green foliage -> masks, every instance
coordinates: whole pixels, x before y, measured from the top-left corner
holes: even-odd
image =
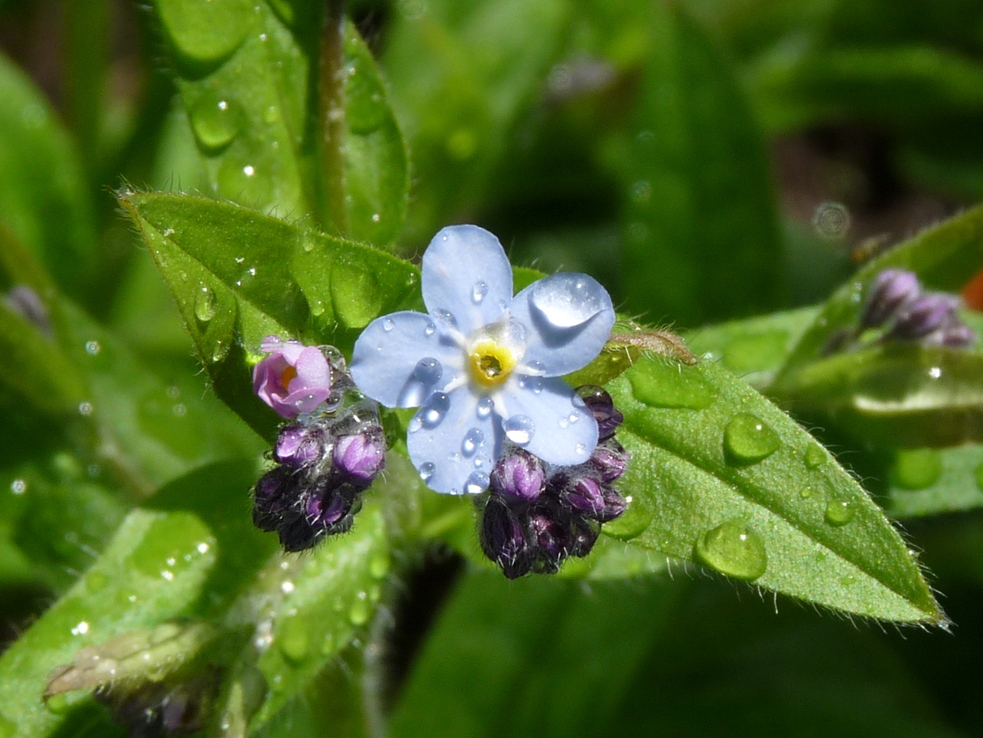
[[[983,208],[968,199],[983,196],[983,11],[971,0],[780,0],[421,0],[330,2],[307,0],[156,0],[133,19],[105,0],[68,9],[61,32],[48,31],[43,4],[0,1],[6,55],[0,58],[0,624],[11,643],[0,656],[0,737],[124,736],[92,689],[119,694],[158,682],[177,692],[207,674],[216,681],[200,736],[531,735],[964,735],[976,731],[979,681],[960,667],[978,656],[983,538],[975,511],[983,506],[983,350],[894,343],[855,329],[870,281],[887,266],[915,271],[927,289],[959,292],[983,266]],[[568,381],[606,385],[625,419],[617,434],[632,458],[617,487],[629,504],[584,559],[568,559],[559,575],[508,582],[481,551],[474,500],[431,493],[408,458],[403,438],[412,411],[383,411],[392,449],[351,530],[303,554],[287,554],[251,520],[252,492],[281,419],[253,394],[251,375],[268,334],[336,347],[348,358],[360,331],[381,314],[422,308],[419,266],[410,259],[443,225],[474,221],[497,233],[513,258],[516,291],[556,269],[590,272],[610,286],[620,321],[604,353]],[[960,628],[951,648],[930,628],[906,642],[825,616],[830,612],[890,623]],[[808,220],[823,200],[843,200],[854,229],[831,235]],[[930,225],[887,251],[873,247],[911,229]],[[843,283],[850,256],[877,251]],[[963,310],[965,323],[983,331],[983,318]],[[776,612],[750,596],[773,592]],[[889,518],[912,522],[904,538]],[[65,56],[42,54],[57,38]]]

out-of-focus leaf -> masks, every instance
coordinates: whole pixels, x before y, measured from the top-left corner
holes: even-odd
[[[740,600],[727,590],[689,582],[687,578],[583,585],[540,578],[508,582],[498,574],[474,572],[464,582],[444,610],[401,697],[392,721],[392,734],[398,738],[452,734],[478,738],[504,735],[535,738],[641,735],[714,735],[753,738],[774,729],[791,736],[815,736],[833,727],[839,735],[899,735],[907,737],[957,736],[940,721],[912,670],[884,651],[883,635],[794,608],[777,616],[768,604]]]
[[[380,245],[392,242],[400,235],[406,216],[409,186],[409,164],[406,148],[379,71],[370,51],[352,23],[347,21],[344,28],[345,120],[346,133],[343,144],[345,193],[347,204],[347,235],[354,239]]]
[[[889,343],[854,352],[848,352],[806,365],[784,377],[778,397],[796,412],[824,418],[859,440],[880,445],[897,447],[950,446],[983,440],[983,355],[956,349],[922,347],[916,344]]]
[[[895,453],[889,476],[889,485],[886,509],[894,517],[902,519],[974,509],[983,507],[983,446],[976,443],[947,449],[918,449],[900,450]]]
[[[741,320],[706,326],[684,334],[691,351],[696,355],[710,361],[718,361],[725,367],[759,390],[767,386],[807,328],[812,324],[818,311],[814,306]]]
[[[236,206],[188,196],[123,193],[120,200],[139,228],[174,297],[218,395],[263,435],[271,435],[276,417],[253,395],[247,358],[259,356],[259,343],[269,333],[303,338],[307,343],[329,343],[349,351],[359,330],[377,316],[418,302],[419,269],[414,265],[363,245],[337,239]]]
[[[831,336],[842,329],[855,327],[861,310],[865,288],[877,273],[886,268],[899,268],[914,271],[928,288],[952,291],[959,291],[983,265],[983,206],[978,206],[919,234],[870,261],[849,281],[834,293],[822,308],[812,324],[802,337],[775,378],[775,390],[780,393],[788,377],[803,364],[818,359]]]
[[[852,476],[784,413],[738,379],[708,361],[689,368],[651,359],[642,359],[608,387],[626,421],[619,438],[633,457],[620,489],[634,500],[625,514],[604,530],[675,557],[696,560],[724,574],[755,582],[759,586],[847,612],[885,620],[944,623],[945,619],[903,539]]]
[[[101,453],[116,463],[128,465],[151,486],[148,491],[190,469],[223,458],[261,453],[262,442],[204,390],[198,378],[174,370],[166,380],[151,371],[111,334],[68,303],[62,305],[67,336],[72,339],[68,352],[87,380],[84,414],[95,426]]]
[[[875,122],[903,129],[933,121],[955,112],[977,114],[983,111],[983,66],[962,55],[923,45],[912,45],[896,47],[859,46],[852,48],[813,49],[803,45],[797,54],[786,49],[767,57],[752,68],[750,86],[754,91],[762,118],[771,130],[790,130],[852,118]]]
[[[45,265],[63,291],[81,302],[93,297],[93,281],[101,267],[96,239],[94,219],[86,181],[71,142],[40,92],[6,57],[0,56],[0,159],[0,218]]]
[[[188,0],[157,0],[154,4],[179,77],[178,85],[208,177],[209,193],[265,211],[272,210],[295,217],[311,212],[309,188],[305,184],[304,170],[313,154],[307,116],[310,59],[315,58],[320,25],[320,12],[315,3],[270,3],[247,0],[215,0],[205,3]],[[271,6],[283,11],[278,15]]]
[[[73,704],[57,703],[51,710],[40,701],[50,671],[60,665],[70,663],[79,649],[90,644],[102,643],[124,632],[152,628],[168,620],[187,613],[200,594],[207,575],[215,561],[215,540],[210,531],[194,514],[135,511],[128,516],[101,557],[78,582],[0,657],[0,714],[11,735],[35,738],[56,734],[63,722],[72,720]],[[83,704],[91,698],[81,697]]]
[[[654,40],[631,124],[631,140],[624,153],[623,186],[624,276],[628,310],[656,321],[670,319],[687,328],[741,312],[752,313],[778,305],[781,267],[779,232],[763,141],[733,74],[719,50],[687,13],[671,3],[654,3],[651,24]]]
[[[410,1],[396,5],[399,9],[383,59],[383,67],[391,83],[393,101],[412,151],[415,188],[407,231],[410,243],[425,244],[440,227],[473,209],[485,192],[490,173],[505,149],[521,115],[529,109],[561,47],[563,36],[572,16],[572,9],[559,0],[505,0],[493,3],[451,0]]]

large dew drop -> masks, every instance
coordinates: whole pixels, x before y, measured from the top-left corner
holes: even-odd
[[[549,324],[558,328],[571,328],[582,324],[604,310],[612,308],[609,295],[600,284],[588,276],[574,273],[562,273],[547,277],[536,283],[530,296],[530,303]]]
[[[757,463],[772,455],[781,445],[780,437],[772,428],[755,416],[747,413],[741,413],[734,416],[725,428],[724,439],[724,448],[730,462],[739,465],[745,465]]]
[[[192,130],[199,147],[207,154],[218,153],[234,140],[239,131],[242,115],[238,104],[232,100],[207,97],[200,100],[191,107],[189,115]]]
[[[194,313],[197,320],[202,323],[206,323],[212,320],[215,316],[217,309],[217,300],[215,292],[209,286],[202,286],[195,296],[194,305]]]
[[[856,513],[856,507],[850,501],[841,499],[830,499],[827,503],[825,510],[824,519],[827,524],[836,527],[841,527],[846,525],[852,521]]]
[[[744,522],[738,519],[732,519],[703,534],[698,538],[695,548],[696,557],[702,562],[723,574],[736,578],[752,581],[762,576],[767,568],[767,556],[764,542],[759,535]]]
[[[524,415],[516,415],[507,419],[503,425],[507,439],[518,446],[526,446],[532,439],[535,431],[535,427],[532,419]]]

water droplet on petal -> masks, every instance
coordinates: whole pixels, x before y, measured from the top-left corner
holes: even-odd
[[[424,332],[428,337],[433,335],[436,329],[435,325],[431,322],[426,325]]]
[[[421,480],[426,483],[432,478],[435,471],[435,465],[430,462],[426,462],[420,466],[418,470]]]
[[[561,273],[543,279],[534,284],[530,298],[530,304],[552,325],[559,328],[569,328],[580,325],[604,310],[612,307],[609,296],[602,286],[595,280],[585,275],[573,273]]]
[[[399,407],[413,407],[421,405],[431,392],[442,376],[443,368],[439,361],[431,357],[425,357],[419,361],[401,391],[397,401]]]
[[[856,508],[850,501],[841,499],[832,499],[827,502],[825,510],[824,518],[827,524],[836,527],[841,527],[846,525],[853,520],[856,513]]]
[[[474,495],[479,494],[485,490],[489,484],[489,476],[481,471],[475,471],[469,476],[465,485],[465,493]]]
[[[477,405],[476,413],[479,418],[484,419],[490,415],[494,407],[494,402],[491,398],[486,396],[479,401]]]
[[[513,443],[519,446],[525,446],[530,442],[534,434],[535,428],[532,419],[525,415],[515,415],[504,421],[504,428],[507,438]]]
[[[471,294],[473,303],[476,305],[480,304],[484,299],[488,293],[489,288],[487,282],[480,280],[473,285]]]
[[[764,574],[767,568],[767,556],[764,542],[758,534],[740,519],[729,520],[700,536],[695,547],[695,553],[699,560],[716,570],[726,575],[745,580],[755,580]]]
[[[585,445],[581,443],[578,443],[575,448],[576,453],[581,456],[586,455],[587,449]]]
[[[386,317],[383,322],[383,327],[384,331],[389,332],[393,330],[395,326],[394,321]]]
[[[450,399],[448,394],[441,392],[436,392],[431,395],[420,409],[417,415],[422,421],[424,427],[430,429],[434,428],[442,422],[450,406]]]
[[[740,465],[758,463],[777,451],[781,444],[780,438],[774,430],[754,415],[743,413],[735,415],[727,424],[724,435],[724,447],[731,462]]]
[[[483,442],[483,434],[481,430],[477,428],[471,428],[466,435],[462,443],[462,453],[469,458],[474,455],[478,448]]]
[[[453,328],[457,328],[457,322],[455,316],[449,311],[442,309],[436,309],[433,314],[438,320]]]

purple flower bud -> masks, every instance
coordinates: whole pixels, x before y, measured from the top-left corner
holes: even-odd
[[[320,348],[307,346],[296,340],[284,341],[277,336],[267,336],[261,344],[262,351],[269,354],[254,367],[253,380],[254,392],[265,402],[283,417],[291,419],[302,413],[311,412],[331,395],[331,371],[328,361]]]
[[[507,505],[499,498],[492,496],[488,500],[482,515],[480,527],[480,538],[482,549],[486,556],[500,567],[507,578],[515,579],[529,572],[533,562],[528,550],[521,525]]]
[[[573,477],[564,490],[564,499],[572,509],[589,517],[595,517],[603,511],[605,502],[604,497],[605,488],[600,481],[590,476]]]
[[[917,277],[914,273],[897,269],[887,269],[879,272],[869,287],[865,304],[860,319],[860,329],[879,327],[900,313],[903,308],[917,298],[921,289]]]
[[[975,332],[968,326],[961,322],[959,322],[953,325],[945,327],[941,332],[940,339],[940,344],[944,346],[955,348],[964,348],[973,345],[977,339]]]
[[[283,428],[278,435],[274,452],[275,458],[280,462],[288,465],[296,469],[305,467],[318,461],[322,457],[324,434],[317,426],[306,426],[299,424],[291,424]]]
[[[594,518],[600,523],[607,523],[619,517],[626,509],[627,505],[624,499],[617,491],[612,488],[608,488],[604,495],[604,505],[602,511]]]
[[[333,456],[335,467],[341,475],[355,483],[366,487],[370,485],[375,477],[385,467],[385,443],[381,431],[377,429],[343,436],[336,443]]]
[[[317,491],[310,495],[305,505],[305,512],[309,523],[314,526],[318,526],[327,529],[335,525],[347,515],[352,505],[352,497],[337,489],[329,489],[322,491]]]
[[[328,533],[323,526],[311,523],[304,513],[295,512],[292,514],[284,517],[280,524],[276,529],[282,546],[286,552],[297,552],[307,550],[313,547]]]
[[[581,558],[587,556],[593,548],[599,535],[600,527],[585,518],[576,516],[571,522],[568,534],[568,552],[570,556]]]
[[[296,489],[295,481],[289,471],[281,466],[262,476],[255,486],[253,516],[254,524],[262,530],[269,532],[275,530],[286,512],[292,505]]]
[[[592,455],[589,463],[601,476],[602,481],[609,483],[615,481],[623,475],[630,459],[628,452],[616,441],[612,439],[596,447]]]
[[[603,442],[609,438],[613,437],[618,427],[623,421],[623,414],[616,409],[610,396],[603,388],[593,385],[585,385],[576,389],[577,394],[581,397],[588,408],[593,414],[598,425],[599,437],[599,442]]]
[[[958,305],[958,298],[944,293],[927,293],[916,299],[899,312],[886,337],[901,340],[915,340],[920,339],[939,329],[952,324],[955,318],[955,310]]]
[[[540,573],[557,573],[569,550],[569,528],[563,524],[567,521],[557,520],[557,508],[542,507],[529,517],[528,524],[529,536],[535,551],[535,561],[536,571]]]
[[[512,453],[502,457],[496,462],[490,477],[490,489],[513,501],[532,501],[538,498],[544,489],[546,478],[542,461],[537,457],[520,449]]]

